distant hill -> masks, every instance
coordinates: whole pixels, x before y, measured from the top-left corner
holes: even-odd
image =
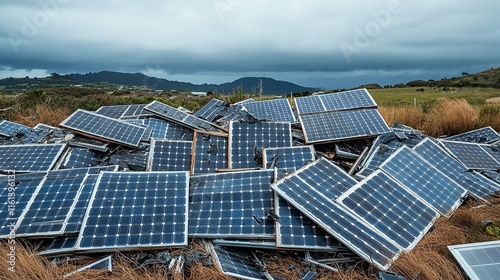
[[[185,82],[173,81],[161,78],[150,77],[140,73],[135,74],[106,71],[84,74],[71,74],[63,76],[83,83],[93,83],[106,82],[120,85],[143,86],[154,89],[161,90],[174,90],[197,91],[209,91],[223,93],[221,92],[229,93],[238,87],[242,85],[245,92],[259,92],[259,81],[262,80],[263,94],[286,94],[293,92],[313,91],[315,89],[300,86],[293,83],[267,78],[247,77],[236,80],[232,82],[224,83],[219,85],[215,84],[194,84]]]
[[[444,78],[439,80],[430,80],[426,81],[420,80],[411,81],[405,84],[405,86],[420,87],[426,87],[424,86],[433,87],[471,87],[494,88],[500,88],[500,67],[496,68],[492,68],[482,72],[474,74],[467,73],[463,72],[459,77],[448,78]]]

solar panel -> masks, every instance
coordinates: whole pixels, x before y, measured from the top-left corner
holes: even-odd
[[[45,247],[43,251],[42,251],[37,254],[44,256],[49,256],[65,254],[72,253],[74,252],[78,236],[74,236],[64,237],[59,236],[51,239],[49,240],[51,240],[50,244],[46,247]]]
[[[65,233],[75,233],[79,232],[81,227],[88,204],[95,185],[97,183],[98,175],[93,175],[87,174],[83,181],[80,193],[75,203],[67,220],[65,228]]]
[[[229,127],[229,145],[228,149],[229,153],[229,168],[250,168],[261,167],[262,163],[261,154],[263,148],[292,147],[291,127],[289,123],[272,123],[264,122],[260,123],[230,122]]]
[[[194,132],[192,129],[184,127],[174,123],[159,119],[154,118],[150,118],[148,126],[152,128],[151,138],[159,139],[178,140],[192,141],[193,139]]]
[[[412,152],[410,148],[406,147],[402,147],[379,167],[381,169],[406,187],[437,210],[443,215],[449,217],[453,212],[462,202],[468,192],[450,178]]]
[[[318,113],[303,115],[299,115],[299,119],[302,124],[305,139],[307,144],[331,141],[339,141],[349,139],[370,137],[379,135],[390,131],[387,125],[377,109],[366,109],[364,110],[356,110]]]
[[[500,140],[500,136],[491,126],[486,127],[474,130],[460,134],[445,138],[446,140],[451,141],[463,142],[478,143],[491,143]]]
[[[273,209],[273,193],[269,186],[273,179],[273,170],[254,170],[256,171],[234,172],[191,176],[190,191],[189,235],[198,238],[224,238],[229,237],[243,239],[272,239],[274,234],[274,220],[266,218],[266,210]]]
[[[466,189],[475,196],[481,198],[485,197],[499,190],[500,190],[500,185],[490,180],[479,174],[472,172],[468,172],[467,168],[445,151],[436,143],[429,139],[426,139],[413,148],[414,152],[420,156],[425,160]]]
[[[375,265],[382,270],[386,270],[397,257],[401,250],[397,245],[380,234],[372,227],[360,220],[336,203],[334,200],[340,192],[336,192],[332,187],[332,191],[324,191],[330,187],[313,183],[308,183],[297,176],[301,171],[300,169],[297,173],[290,175],[271,185],[271,188],[281,197],[295,207],[319,226],[365,260]],[[310,167],[306,165],[305,169]],[[344,187],[340,186],[339,190]],[[329,174],[333,174],[334,170]]]
[[[141,141],[148,142],[152,133],[153,128],[150,126],[149,125],[149,119],[125,119],[122,121],[133,124],[138,125],[145,128],[146,129],[141,139]]]
[[[314,161],[315,159],[315,152],[313,146],[299,146],[297,147],[275,148],[267,148],[263,149],[263,156],[262,154],[264,168],[268,169],[277,168],[276,173],[276,179],[280,179],[289,174],[294,172],[298,169]]]
[[[18,173],[23,172],[29,172],[46,171],[52,169],[63,152],[66,145],[64,144],[40,144],[38,145],[8,145],[0,146],[0,170],[8,171],[9,170],[13,170]]]
[[[217,265],[224,274],[229,276],[234,277],[241,279],[256,280],[267,279],[262,276],[260,269],[255,266],[256,261],[253,257],[247,254],[237,250],[230,248],[226,248],[219,246],[215,245],[210,247]]]
[[[148,116],[152,114],[149,114],[143,110],[146,105],[147,104],[134,104],[132,105],[128,105],[128,107],[127,109],[120,118],[123,119],[135,119],[144,116]]]
[[[138,147],[142,137],[146,129],[143,127],[117,120],[91,112],[90,112],[79,109],[63,121],[60,125],[61,126],[88,136],[132,147]]]
[[[120,119],[122,115],[126,112],[129,106],[127,105],[119,105],[115,106],[102,106],[95,112],[101,115],[109,117],[115,119]]]
[[[191,158],[193,143],[192,141],[159,140],[152,140],[148,160],[148,166],[147,170],[152,171],[191,171]]]
[[[249,102],[243,105],[249,113],[255,117],[259,120],[263,120],[281,122],[296,123],[297,121],[290,105],[287,98],[279,99],[261,101],[257,102]]]
[[[493,241],[489,242],[475,243],[449,246],[447,247],[471,280],[482,280],[489,279],[493,280],[497,278],[500,272],[500,241]]]
[[[67,151],[59,168],[61,169],[80,168],[96,166],[101,163],[101,159],[99,155],[95,152],[88,149],[80,148],[71,148],[67,150]]]
[[[223,101],[213,98],[215,99],[212,99],[204,106],[198,111],[193,114],[195,116],[210,122],[214,121],[221,113],[229,107],[229,104]]]
[[[196,174],[215,173],[219,169],[226,169],[228,165],[227,144],[228,138],[224,136],[207,134],[199,132],[195,132],[193,148],[192,168],[191,173]]]
[[[500,164],[495,158],[488,150],[488,145],[472,143],[461,142],[447,141],[443,140],[439,142],[445,149],[466,166],[467,169],[474,170],[492,170],[500,168]]]
[[[157,101],[153,101],[143,108],[161,118],[163,118],[169,121],[174,122],[187,127],[194,129],[202,130],[207,131],[221,131],[211,123],[176,109],[170,106]]]
[[[8,137],[12,136],[17,132],[15,131],[24,130],[28,130],[32,129],[30,127],[19,124],[5,120],[1,120],[3,121],[0,121],[0,136],[3,136]]]
[[[421,239],[431,227],[439,215],[431,206],[422,201],[412,193],[378,169],[377,171],[358,184],[341,195],[337,200],[340,204],[353,213],[360,219],[376,228],[381,233],[405,250],[410,251]]]
[[[335,93],[311,96],[295,98],[298,114],[302,115],[312,113],[334,111],[363,108],[376,108],[377,104],[366,89],[357,89],[359,90],[354,90]]]
[[[108,256],[104,258],[85,266],[78,269],[77,270],[70,273],[64,275],[63,278],[64,279],[73,275],[79,272],[87,270],[106,270],[110,272],[112,272],[112,256]]]
[[[120,250],[138,250],[148,248],[161,248],[187,245],[188,180],[189,172],[102,172],[99,177],[91,197],[79,236],[77,244],[77,250],[109,251]]]

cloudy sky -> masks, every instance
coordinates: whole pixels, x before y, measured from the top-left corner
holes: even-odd
[[[291,81],[306,86],[329,88],[345,88],[373,82],[383,85],[419,79],[435,79],[460,75],[463,71],[473,73],[500,66],[500,25],[498,21],[500,5],[492,0],[466,1],[462,0],[420,1],[404,0],[310,1],[286,0],[119,0],[36,0],[0,1],[0,78],[12,76],[44,76],[50,73],[85,73],[105,70],[142,73],[153,76],[196,83],[222,83],[246,76],[262,76]]]

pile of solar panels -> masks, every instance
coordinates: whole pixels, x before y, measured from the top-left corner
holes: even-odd
[[[166,249],[186,246],[194,238],[212,240],[214,257],[221,268],[230,270],[229,275],[254,279],[263,269],[248,269],[249,259],[237,247],[273,250],[322,251],[355,261],[357,256],[383,270],[387,270],[400,254],[412,250],[440,216],[450,217],[468,195],[485,200],[499,191],[500,137],[492,128],[486,128],[446,139],[433,139],[401,124],[389,129],[377,109],[377,105],[366,89],[296,98],[294,111],[287,99],[256,101],[252,99],[231,105],[215,99],[193,114],[157,101],[140,105],[104,106],[95,112],[77,110],[56,128],[40,125],[32,129],[6,121],[0,122],[0,169],[5,176],[0,176],[2,197],[13,197],[0,203],[0,215],[7,218],[0,223],[0,238],[25,238],[31,242],[42,240],[40,255],[57,256],[85,253]],[[238,264],[246,268],[238,270]]]

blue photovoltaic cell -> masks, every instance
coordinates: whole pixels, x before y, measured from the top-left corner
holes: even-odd
[[[149,127],[152,127],[152,131],[151,136],[152,139],[158,139],[179,140],[192,141],[193,139],[194,132],[192,129],[184,127],[174,123],[159,119],[153,118],[149,118]]]
[[[363,165],[360,171],[356,173],[355,178],[363,179],[374,172],[378,167],[381,164],[390,157],[393,153],[397,151],[398,147],[390,147],[385,145],[381,145],[375,146],[374,144],[373,148],[367,157],[366,161]]]
[[[191,171],[191,157],[193,142],[191,141],[158,140],[153,140],[151,143],[148,161],[148,171]]]
[[[84,218],[84,215],[88,206],[89,201],[95,185],[97,181],[98,175],[86,175],[81,190],[81,192],[71,212],[66,224],[65,231],[66,233],[79,232]]]
[[[366,89],[357,89],[359,90],[354,90],[335,93],[312,96],[295,98],[298,112],[300,115],[312,113],[334,111],[353,109],[377,107],[377,104]]]
[[[420,240],[430,228],[439,215],[435,210],[415,196],[409,191],[380,170],[378,170],[342,195],[336,200],[342,205],[367,223],[371,225],[388,238],[405,250],[410,251]]]
[[[497,279],[500,272],[500,241],[492,241],[490,242],[485,242],[449,246],[447,247],[471,280],[493,280]]]
[[[306,143],[315,143],[329,141],[338,141],[347,139],[367,137],[372,136],[376,136],[391,131],[377,109],[365,109],[363,110],[356,110],[318,113],[298,116],[302,126]]]
[[[474,170],[476,169],[481,170],[494,170],[500,168],[500,164],[494,157],[487,149],[488,145],[472,143],[461,142],[447,141],[440,141],[440,144],[446,148],[450,153],[467,167],[467,169]]]
[[[96,166],[100,164],[101,160],[99,156],[95,152],[88,149],[80,148],[70,148],[64,159],[61,167],[62,169],[79,168]]]
[[[467,132],[449,137],[446,138],[446,140],[451,141],[463,142],[478,143],[491,143],[500,140],[500,136],[491,126],[486,127]]]
[[[308,250],[337,250],[339,245],[338,241],[313,222],[312,220],[305,216],[298,210],[282,198],[276,195],[275,199],[276,209],[276,213],[280,218],[280,222],[276,224],[276,231],[277,247],[282,248]]]
[[[137,125],[131,124],[94,113],[79,109],[61,123],[60,126],[88,135],[105,140],[128,146],[137,147],[139,144],[145,132],[145,128]]]
[[[298,169],[314,161],[315,159],[315,152],[313,146],[300,146],[298,147],[276,148],[265,148],[263,151],[263,164],[264,168],[268,169],[273,168],[277,168],[277,174],[276,178],[280,179],[289,174],[294,172]]]
[[[273,192],[269,186],[273,179],[274,170],[258,170],[252,171],[223,173],[191,176],[190,191],[189,236],[204,238],[220,238],[261,239],[272,239],[274,235],[274,220],[266,217],[266,210],[273,209]]]
[[[143,110],[146,105],[144,104],[134,104],[132,105],[128,105],[128,107],[121,117],[123,119],[132,119],[142,117],[140,116],[151,115],[149,114]]]
[[[189,178],[189,172],[104,172],[100,174],[89,204],[78,239],[77,250],[109,251],[120,250],[137,250],[149,248],[162,248],[187,245],[188,182]]]
[[[410,148],[406,147],[402,147],[379,167],[385,172],[405,186],[419,197],[436,209],[443,215],[449,217],[457,207],[461,204],[463,199],[468,192],[450,178],[412,152]]]
[[[29,130],[32,128],[23,125],[12,122],[6,120],[2,120],[1,122],[0,120],[0,136],[2,136],[9,137],[14,135],[16,131],[23,130]]]
[[[272,123],[264,122],[260,123],[230,122],[229,127],[229,168],[253,168],[262,166],[262,161],[261,157],[262,149],[266,148],[291,147],[292,145],[291,127],[289,123]]]
[[[367,261],[375,265],[382,270],[386,270],[397,257],[401,250],[398,246],[378,233],[375,229],[360,220],[348,212],[337,204],[332,198],[337,196],[334,194],[329,194],[322,189],[318,189],[318,185],[310,185],[299,178],[295,175],[291,175],[271,185],[278,195],[286,200],[330,234],[354,252]]]
[[[258,120],[262,120],[293,123],[297,122],[289,102],[287,98],[282,99],[268,100],[256,102],[250,102],[243,105],[251,115],[255,116]]]
[[[194,145],[194,151],[193,163],[191,173],[194,174],[198,174],[215,173],[219,169],[227,169],[228,167],[227,144],[228,138],[226,137],[207,134],[201,133],[196,133]]]
[[[122,115],[126,112],[129,106],[127,105],[118,105],[114,106],[102,106],[95,112],[101,115],[109,117],[115,119],[120,119]]]
[[[430,139],[426,139],[412,149],[416,153],[439,170],[459,184],[477,197],[482,198],[500,190],[500,185],[490,180],[479,174],[472,172],[468,172],[467,168],[445,151],[437,144]]]
[[[57,160],[63,152],[66,144],[38,144],[36,145],[8,145],[0,146],[0,169],[5,171],[12,170],[16,172],[28,172],[47,171],[53,168]]]
[[[229,276],[234,277],[241,279],[256,280],[266,279],[260,274],[260,269],[255,266],[255,259],[250,255],[236,250],[231,248],[227,248],[220,246],[216,245],[210,247],[215,254],[215,259],[218,265],[223,273]]]
[[[50,255],[54,255],[68,253],[73,252],[75,249],[76,243],[78,238],[77,236],[73,236],[65,237],[58,236],[58,237],[53,238],[50,244],[42,251],[37,254],[45,256]]]
[[[195,116],[203,119],[210,122],[214,121],[221,113],[229,107],[229,104],[223,101],[216,99],[211,99],[209,102],[198,111],[193,114]]]

